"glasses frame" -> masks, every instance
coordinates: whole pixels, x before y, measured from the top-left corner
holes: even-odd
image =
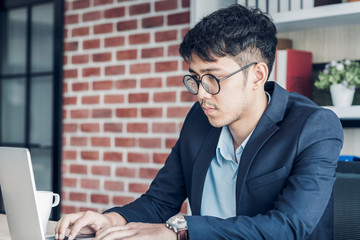
[[[183,82],[186,88],[191,94],[196,95],[199,93],[199,85],[201,84],[205,91],[212,95],[215,95],[219,93],[220,91],[220,82],[242,71],[256,64],[257,64],[257,62],[253,62],[249,64],[230,74],[220,79],[216,78],[214,75],[210,74],[205,74],[200,77],[200,80],[198,80],[194,77],[196,76],[189,75],[185,75],[183,78]],[[215,79],[218,85],[218,91],[215,93],[210,93],[206,86],[204,86],[202,80],[204,76],[210,76]],[[193,93],[189,88],[186,82],[188,82],[185,80],[189,78],[189,77],[194,80],[197,84],[198,88],[196,93]]]

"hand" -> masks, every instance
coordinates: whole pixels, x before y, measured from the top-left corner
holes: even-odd
[[[70,229],[68,239],[73,240],[77,234],[81,233],[82,234],[96,233],[102,229],[118,225],[123,225],[127,223],[125,219],[120,215],[116,213],[112,213],[102,214],[94,212],[88,211],[86,212],[82,212],[71,214],[66,215],[59,220],[56,227],[55,232],[55,238],[60,240],[64,239],[67,229]]]
[[[165,224],[160,224],[138,223],[128,223],[128,224],[121,226],[110,227],[105,229],[100,230],[94,240],[153,240],[175,240],[177,239],[176,235],[174,231],[166,227]]]

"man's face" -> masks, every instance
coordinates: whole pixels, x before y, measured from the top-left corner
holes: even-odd
[[[197,98],[201,105],[204,112],[208,118],[210,123],[215,127],[221,127],[227,125],[231,125],[237,122],[241,119],[246,119],[251,113],[251,107],[254,96],[252,89],[252,81],[248,79],[251,78],[251,72],[252,66],[248,68],[248,77],[247,79],[242,71],[220,82],[220,91],[217,95],[213,95],[205,91],[205,90],[200,83]],[[194,54],[189,66],[191,75],[195,76],[199,79],[205,74],[210,74],[220,79],[238,70],[244,66],[239,66],[231,57],[225,57],[217,58],[217,61],[213,62],[206,62],[202,60]]]

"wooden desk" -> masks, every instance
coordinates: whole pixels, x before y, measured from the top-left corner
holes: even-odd
[[[11,240],[9,231],[7,222],[6,215],[2,214],[0,214],[0,240]],[[56,222],[52,221],[49,221],[47,228],[46,234],[49,235],[53,235],[55,230]]]

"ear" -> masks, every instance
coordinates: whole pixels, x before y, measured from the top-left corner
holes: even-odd
[[[262,89],[265,83],[266,83],[269,71],[268,70],[267,64],[263,62],[258,62],[254,67],[254,81],[253,88],[254,90],[259,88],[261,87]]]

